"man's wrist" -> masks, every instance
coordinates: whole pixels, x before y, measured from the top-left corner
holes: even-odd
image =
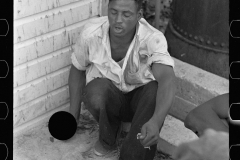
[[[162,121],[162,117],[160,117],[157,115],[153,115],[153,117],[151,118],[158,126],[159,128],[159,130],[164,122],[164,118]]]

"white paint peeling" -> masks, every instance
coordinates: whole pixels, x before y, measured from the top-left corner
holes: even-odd
[[[42,15],[38,17],[29,17],[15,21],[14,28],[15,34],[14,39],[14,43],[18,43],[34,37],[39,36],[58,29],[68,26],[83,20],[87,19],[98,14],[97,12],[98,8],[96,0],[92,2],[93,6],[92,11],[92,16],[91,16],[89,12],[89,8],[90,2],[85,4],[84,3],[80,5],[81,4],[71,6],[72,8],[67,7],[66,10],[57,10],[56,13],[52,11],[48,14],[46,13],[42,13]],[[71,12],[73,12],[72,16],[77,17],[73,15],[79,15],[78,18],[71,18]],[[24,35],[23,30],[27,30],[28,32]],[[58,14],[60,12],[63,14]],[[69,10],[72,9],[71,11]]]
[[[63,48],[67,47],[75,43],[75,41],[76,37],[72,37],[79,34],[80,32],[82,28],[83,27],[76,27],[76,29],[69,31],[63,30],[63,32],[58,34],[59,35],[56,34],[50,37],[44,37],[43,40],[33,41],[33,43],[17,49],[13,52],[15,53],[14,60],[14,66],[20,65],[27,62],[37,58],[39,58],[45,55],[60,49]]]
[[[26,4],[27,1],[25,0],[21,0],[24,2],[18,2],[18,0],[14,0],[14,20],[18,20],[18,19],[34,15],[51,10],[56,10],[57,8],[61,8],[68,5],[72,5],[74,4],[81,3],[84,1],[86,2],[90,0],[30,0],[30,4]]]
[[[70,66],[68,67],[67,67],[58,71],[36,80],[31,83],[26,84],[20,87],[14,88],[14,108],[15,108],[31,101],[48,93],[59,88],[68,84],[68,79]]]
[[[29,82],[42,76],[46,75],[59,69],[68,66],[71,62],[70,58],[71,54],[71,47],[68,47],[57,51],[52,54],[49,54],[40,58],[34,60],[30,62],[25,63],[14,68],[14,87],[19,86],[25,83]]]
[[[16,127],[14,125],[14,134],[15,136],[18,135],[23,132],[27,130],[32,128],[34,126],[38,126],[36,125],[40,124],[44,122],[47,122],[51,116],[52,115],[57,112],[60,111],[68,111],[69,109],[70,104],[68,103],[65,104],[54,109],[50,111],[45,114],[42,115],[35,118],[30,121],[26,121],[26,122]]]
[[[56,108],[68,102],[69,100],[69,95],[68,86],[65,86],[61,88],[48,93],[48,94],[38,98],[34,100],[16,108],[14,108],[14,126],[16,126],[20,125],[26,121],[32,120],[34,118],[46,113],[51,110]],[[22,118],[25,117],[24,119]]]

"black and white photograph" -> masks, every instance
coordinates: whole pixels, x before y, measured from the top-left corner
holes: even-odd
[[[13,137],[13,160],[20,160],[229,160],[229,131],[231,120],[229,113],[229,78],[230,71],[229,54],[229,0],[14,0],[13,25]]]

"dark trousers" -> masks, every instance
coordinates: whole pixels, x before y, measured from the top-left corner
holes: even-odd
[[[99,122],[99,139],[101,143],[106,149],[110,149],[115,146],[116,142],[117,134],[120,127],[121,122],[131,122],[131,128],[129,132],[122,145],[120,152],[120,160],[151,160],[154,158],[156,150],[156,145],[150,146],[150,150],[142,146],[140,142],[136,137],[138,133],[141,133],[141,127],[151,118],[153,114],[155,109],[157,89],[157,81],[152,81],[147,84],[136,89],[128,93],[124,94],[109,80],[105,78],[97,78],[86,84],[88,85],[84,88],[83,97],[83,101],[86,107],[97,121]]]

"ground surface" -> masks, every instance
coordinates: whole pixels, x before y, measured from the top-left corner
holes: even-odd
[[[78,127],[76,134],[70,139],[66,141],[60,141],[52,137],[48,130],[48,124],[44,123],[28,131],[21,134],[14,138],[14,151],[13,155],[15,160],[118,160],[118,155],[119,149],[114,152],[106,157],[96,157],[92,151],[94,145],[98,138],[98,126],[94,120],[90,119],[86,116],[82,116],[81,121]],[[169,156],[161,152],[157,152],[154,160],[172,160]],[[123,131],[118,142],[118,148],[120,148],[122,142],[127,133]]]

